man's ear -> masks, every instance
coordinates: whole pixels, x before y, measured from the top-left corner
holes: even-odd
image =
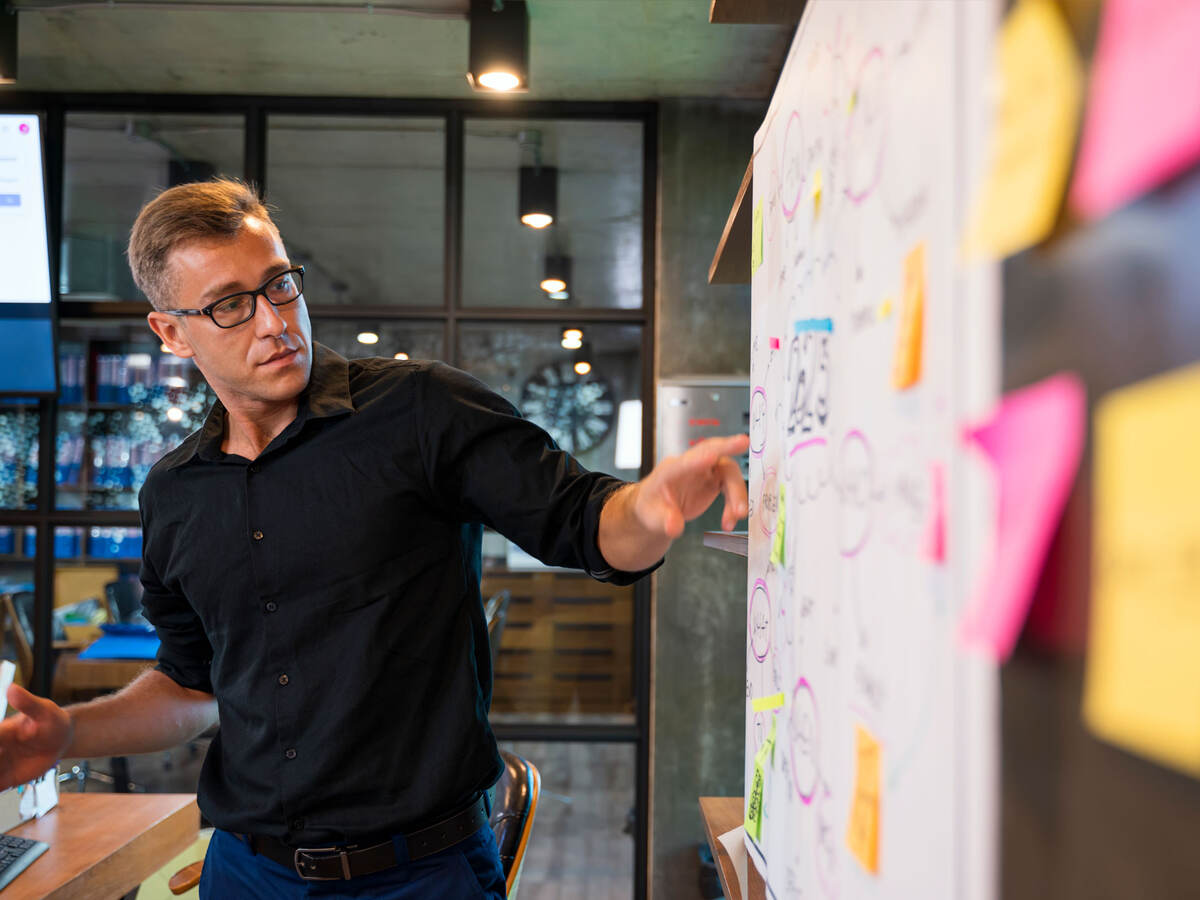
[[[194,352],[179,318],[156,310],[147,314],[147,321],[150,327],[169,351],[178,357],[187,358],[194,356]]]

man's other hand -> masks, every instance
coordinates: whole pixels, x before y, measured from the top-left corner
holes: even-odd
[[[0,722],[0,790],[30,781],[41,776],[60,759],[70,742],[72,727],[70,716],[64,709],[49,700],[37,697],[18,685],[12,684],[7,691],[8,704],[18,712]]]

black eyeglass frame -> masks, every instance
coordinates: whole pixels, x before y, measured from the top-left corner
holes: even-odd
[[[162,310],[165,314],[177,316],[207,316],[217,328],[227,329],[237,327],[253,319],[257,311],[257,299],[260,294],[268,303],[277,308],[293,303],[303,295],[303,279],[305,267],[301,265],[284,270],[273,275],[261,284],[257,289],[250,291],[239,291],[226,295],[199,309],[178,309]],[[233,298],[247,295],[251,298],[249,313],[245,319],[232,325],[223,325],[216,321],[212,311],[220,304]],[[283,276],[291,274],[296,275],[299,289],[295,297],[282,302],[274,302],[266,293],[267,286]]]

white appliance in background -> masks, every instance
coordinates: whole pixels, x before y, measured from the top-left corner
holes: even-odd
[[[656,462],[668,456],[681,454],[705,437],[733,435],[748,432],[750,423],[750,387],[748,376],[707,375],[703,376],[683,376],[660,380],[658,384],[656,411]],[[748,478],[749,453],[738,459],[744,477]]]

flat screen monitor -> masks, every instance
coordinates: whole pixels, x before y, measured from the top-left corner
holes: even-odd
[[[52,394],[57,390],[53,318],[41,123],[37,114],[0,114],[0,394]]]

